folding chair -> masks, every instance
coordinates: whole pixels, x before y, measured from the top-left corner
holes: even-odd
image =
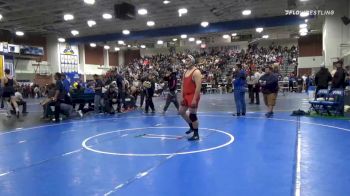
[[[329,116],[330,115],[338,115],[343,116],[344,114],[344,90],[340,89],[335,89],[330,92],[329,97],[327,101],[321,101],[322,104],[326,110]]]
[[[322,105],[322,101],[328,101],[329,91],[328,89],[320,89],[317,93],[314,100],[313,101],[309,101],[310,105],[309,112],[314,111],[318,114],[323,113],[325,111],[327,111],[323,103]]]

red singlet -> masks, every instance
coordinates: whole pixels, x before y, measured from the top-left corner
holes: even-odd
[[[193,80],[193,73],[198,69],[194,69],[191,74],[187,77],[186,76],[186,72],[183,78],[183,100],[182,105],[186,107],[191,107],[191,104],[195,94],[196,86],[195,82]],[[200,98],[199,94],[196,102],[196,106],[193,108],[198,108],[198,105]]]

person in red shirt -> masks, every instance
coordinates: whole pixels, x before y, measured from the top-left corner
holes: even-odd
[[[189,134],[193,132],[193,136],[187,140],[192,141],[199,140],[199,136],[198,129],[199,124],[197,116],[197,111],[200,98],[202,76],[200,70],[196,68],[195,63],[195,58],[189,54],[185,60],[185,63],[187,70],[184,74],[182,83],[181,92],[181,105],[179,111],[179,113],[188,124],[189,124],[190,128],[185,134]],[[187,110],[189,110],[189,114],[187,114]]]

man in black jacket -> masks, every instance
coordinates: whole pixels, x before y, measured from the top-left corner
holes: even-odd
[[[332,89],[344,89],[346,85],[345,78],[346,80],[346,73],[344,69],[342,68],[343,64],[344,63],[340,60],[335,63],[337,69],[334,75],[332,82]]]
[[[153,74],[149,74],[148,77],[144,83],[143,84],[145,85],[143,85],[145,89],[145,95],[146,99],[145,106],[145,114],[148,114],[149,108],[150,107],[152,111],[153,115],[155,113],[155,109],[153,101],[153,98],[155,90],[155,85],[154,78]],[[146,86],[145,83],[148,83]]]
[[[274,113],[273,114],[273,109],[276,103],[277,96],[278,90],[278,77],[272,72],[272,68],[270,67],[266,67],[265,70],[265,74],[260,78],[259,82],[262,88],[262,91],[264,98],[265,105],[268,107],[268,112],[264,115],[268,118],[272,117]]]
[[[327,68],[323,67],[321,67],[321,69],[317,73],[315,77],[316,93],[321,89],[328,89],[328,85],[331,80],[332,82],[332,77],[330,73]]]
[[[177,91],[177,81],[176,72],[173,72],[172,68],[168,68],[166,75],[164,78],[164,80],[168,82],[169,93],[167,96],[166,104],[165,105],[163,111],[163,115],[166,112],[170,104],[170,103],[174,103],[175,106],[178,111],[179,109],[179,104],[177,98],[176,89]]]

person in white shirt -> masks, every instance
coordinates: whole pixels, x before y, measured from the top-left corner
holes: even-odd
[[[22,104],[22,114],[26,114],[28,113],[27,110],[27,105],[26,101],[24,101],[22,94],[20,92],[16,91],[15,94],[15,99],[17,103],[18,106],[21,106]],[[11,104],[11,105],[13,109],[13,113],[15,110],[13,104]]]
[[[256,102],[255,102],[258,106],[260,103],[260,86],[259,81],[260,77],[264,74],[263,73],[260,68],[259,70],[255,72],[254,76],[254,80],[253,85],[254,83],[253,89],[253,93],[254,91]]]
[[[253,92],[254,84],[255,77],[252,71],[247,77],[246,82],[247,80],[248,89],[248,93],[250,101],[249,105],[250,104],[253,104],[254,102],[254,90]]]

